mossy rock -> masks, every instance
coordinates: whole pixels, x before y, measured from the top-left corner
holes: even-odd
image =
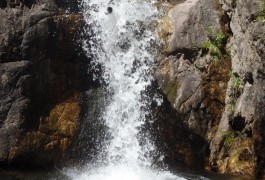
[[[165,93],[167,97],[167,98],[171,104],[173,104],[177,95],[178,85],[178,83],[176,82],[169,81],[166,85],[165,89]]]

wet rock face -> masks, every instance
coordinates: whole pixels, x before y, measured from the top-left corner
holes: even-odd
[[[53,0],[45,0],[41,1],[0,1],[0,25],[0,127],[0,165],[44,166],[55,163],[58,163],[67,157],[69,149],[77,130],[80,113],[80,95],[85,87],[81,84],[85,84],[85,68],[86,60],[85,56],[80,55],[81,51],[77,43],[80,28],[82,25],[82,17],[78,14],[65,15]]]
[[[264,57],[264,37],[264,17],[260,17],[260,12],[264,10],[259,1],[242,0],[234,1],[230,0],[220,1],[219,5],[210,0],[205,2],[187,1],[177,4],[170,10],[166,18],[166,28],[162,26],[162,37],[166,42],[166,55],[159,63],[156,73],[157,81],[171,105],[176,111],[177,117],[174,123],[183,123],[187,129],[200,136],[205,144],[204,154],[206,162],[204,168],[223,173],[242,174],[264,177],[264,125]],[[178,145],[184,143],[180,140],[172,143],[180,149],[184,149],[182,156],[189,157],[191,153],[184,147]],[[227,39],[220,46],[214,41],[221,34],[225,34]],[[211,27],[209,31],[207,24]],[[201,6],[196,4],[200,2]]]

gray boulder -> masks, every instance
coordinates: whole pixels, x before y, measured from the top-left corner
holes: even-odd
[[[168,16],[170,23],[171,28],[168,33],[169,34],[167,41],[167,47],[169,53],[181,52],[183,51],[192,49],[193,46],[200,46],[203,42],[208,40],[209,31],[217,32],[220,31],[220,20],[216,2],[209,0],[188,0],[176,5],[169,11]]]

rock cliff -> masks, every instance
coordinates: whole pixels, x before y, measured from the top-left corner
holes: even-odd
[[[187,0],[174,3],[163,20],[160,35],[165,40],[164,53],[164,58],[159,62],[156,74],[159,85],[170,103],[176,114],[175,120],[171,120],[169,124],[183,124],[187,130],[192,131],[195,135],[175,141],[167,142],[174,147],[169,154],[169,158],[174,159],[174,154],[179,154],[187,165],[193,164],[199,167],[223,173],[240,174],[246,174],[260,177],[264,177],[264,130],[264,91],[264,40],[265,36],[264,25],[264,18],[265,2],[261,0],[250,1],[246,0],[223,0],[219,2],[212,0]],[[191,145],[184,142],[188,140],[193,144],[202,140],[203,144],[195,148]],[[171,137],[178,136],[176,130],[171,129]],[[198,163],[198,157],[205,160]]]
[[[0,164],[4,166],[45,166],[60,162],[68,156],[69,148],[77,131],[80,113],[80,97],[86,81],[86,59],[76,42],[79,40],[80,28],[82,26],[81,15],[76,13],[65,14],[65,4],[57,1],[49,0],[41,0],[33,1],[29,0],[21,1],[10,1],[0,0],[0,7],[0,106]],[[72,12],[76,11],[77,6],[73,9],[67,9]]]

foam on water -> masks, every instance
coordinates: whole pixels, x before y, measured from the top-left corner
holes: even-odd
[[[121,166],[110,166],[102,167],[98,169],[94,169],[93,171],[84,173],[80,175],[78,175],[73,179],[80,180],[185,180],[184,178],[178,177],[175,176],[169,173],[156,171],[154,170],[149,170],[141,168],[137,169],[134,169],[129,166],[123,165],[119,165]]]
[[[110,2],[106,0],[83,0],[83,12],[88,28],[87,32],[91,38],[88,44],[84,43],[84,47],[87,51],[87,54],[93,58],[92,64],[96,69],[100,64],[101,70],[101,76],[105,85],[105,89],[110,97],[108,104],[102,118],[106,125],[109,137],[103,140],[104,146],[96,162],[88,165],[86,170],[68,172],[69,176],[77,180],[160,180],[183,179],[168,172],[153,168],[152,161],[152,154],[157,150],[154,144],[148,137],[141,134],[140,130],[147,120],[149,99],[145,94],[146,88],[151,85],[153,78],[151,73],[154,59],[154,53],[152,53],[152,46],[156,41],[155,33],[149,28],[152,23],[157,17],[158,11],[153,5],[154,1],[149,0],[111,0]],[[112,7],[113,12],[108,15],[107,8]]]

